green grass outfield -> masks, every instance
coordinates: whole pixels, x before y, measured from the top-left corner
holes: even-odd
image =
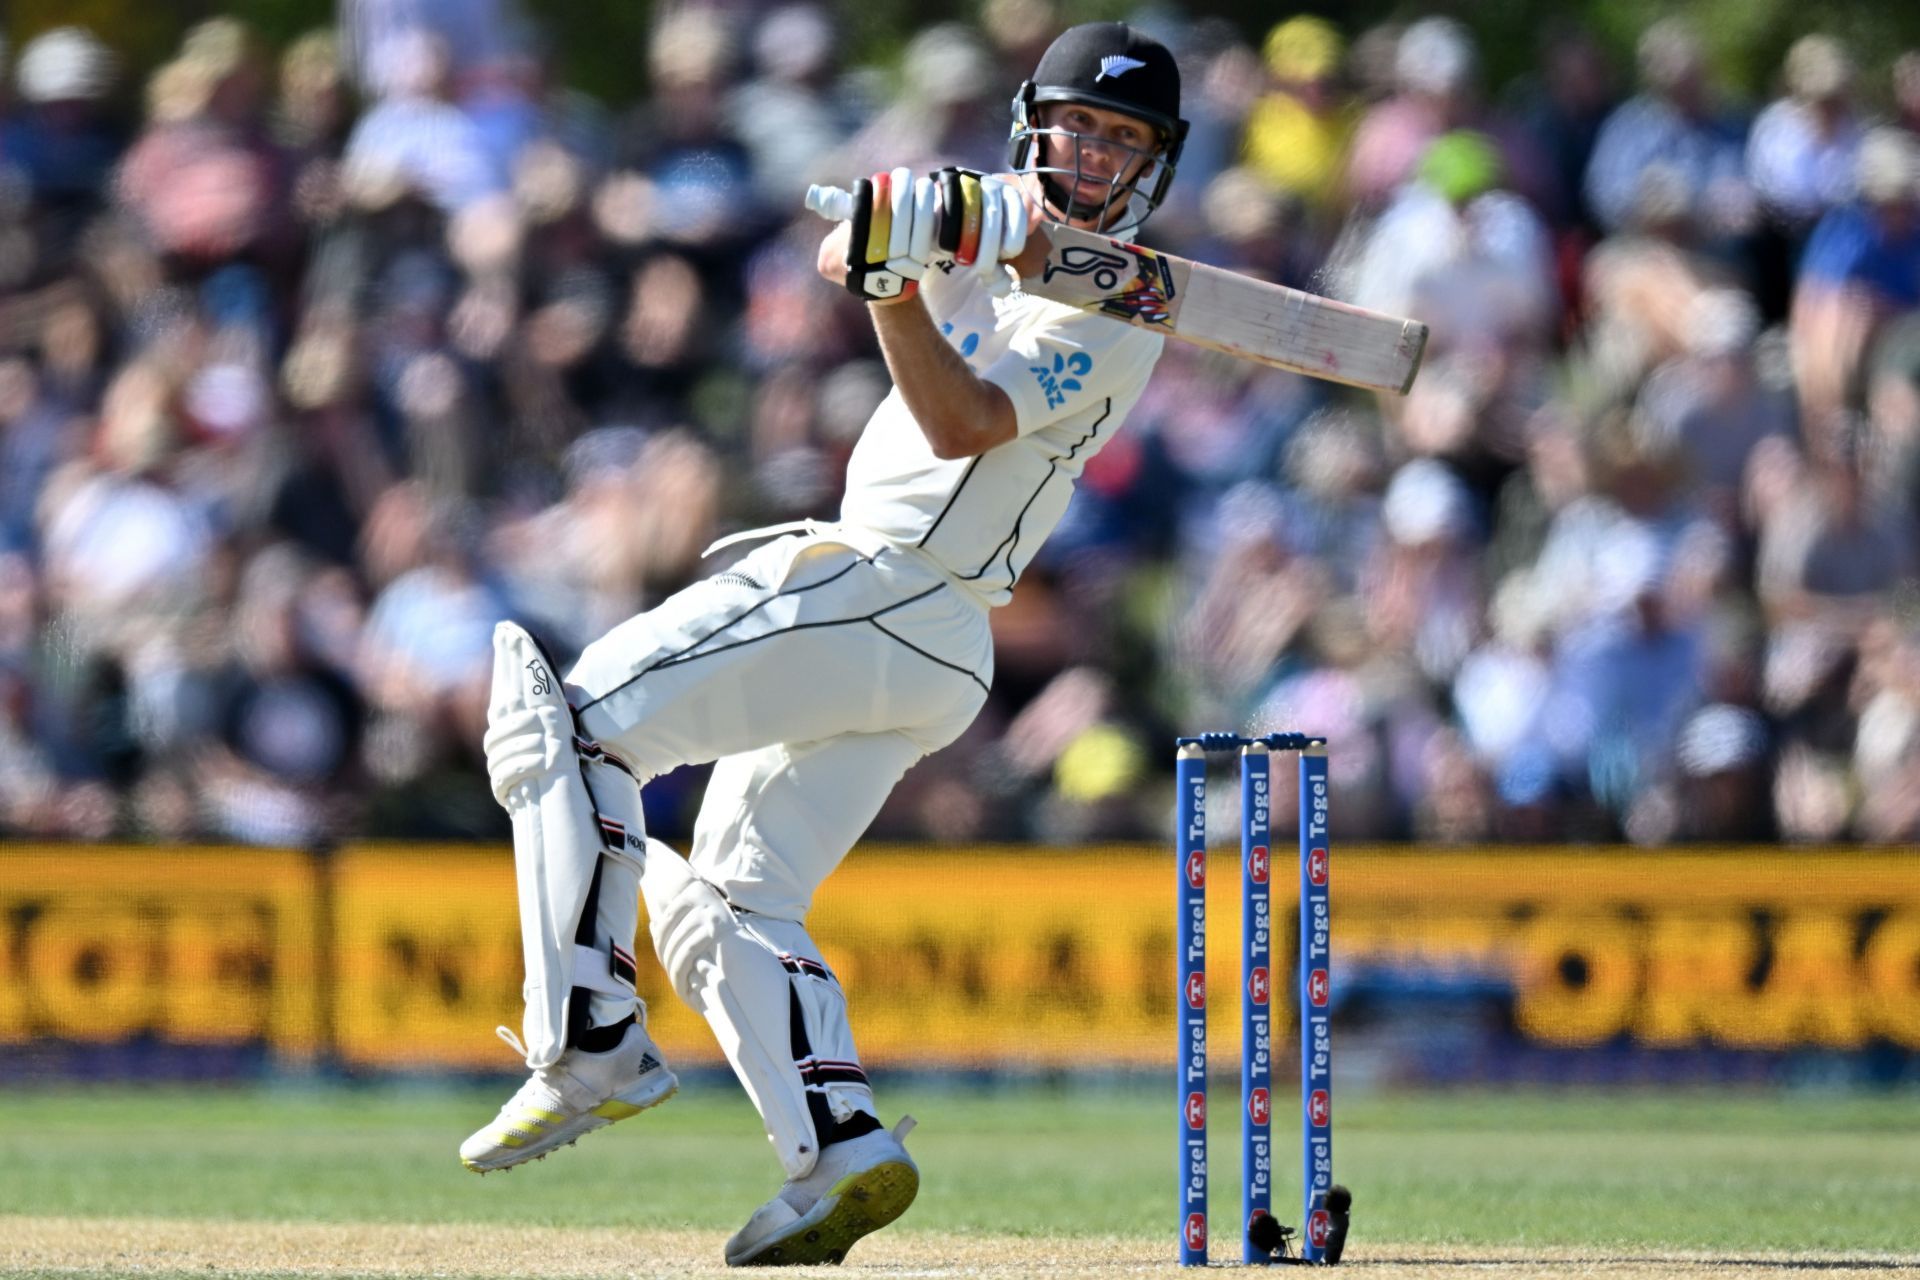
[[[347,1089],[13,1091],[0,1100],[0,1215],[642,1228],[731,1231],[776,1186],[776,1167],[752,1113],[732,1090],[717,1085],[687,1089],[670,1104],[523,1169],[480,1178],[459,1168],[454,1149],[511,1090]],[[1910,1253],[1920,1246],[1920,1095],[1527,1094],[1345,1097],[1336,1118],[1336,1175],[1356,1192],[1352,1259],[1364,1259],[1369,1241],[1414,1245],[1576,1246],[1604,1250],[1663,1248],[1731,1254],[1781,1250]],[[1088,1087],[883,1094],[922,1122],[909,1142],[925,1172],[922,1197],[899,1229],[933,1234],[1164,1239],[1172,1255],[1173,1107],[1161,1093]],[[1217,1257],[1237,1217],[1239,1142],[1231,1085],[1218,1087],[1212,1148]],[[1298,1140],[1286,1124],[1276,1125],[1276,1199],[1283,1221],[1298,1220]],[[0,1216],[0,1265],[6,1261],[5,1218]]]

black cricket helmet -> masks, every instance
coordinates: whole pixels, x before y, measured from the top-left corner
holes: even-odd
[[[1179,115],[1180,75],[1172,53],[1158,41],[1120,21],[1078,24],[1062,33],[1043,54],[1031,79],[1024,83],[1012,104],[1013,130],[1009,146],[1010,169],[1039,175],[1052,215],[1097,220],[1095,225],[1110,233],[1136,228],[1161,204],[1172,181],[1189,126]],[[1132,154],[1109,181],[1103,201],[1080,200],[1082,136],[1068,129],[1041,127],[1035,108],[1054,101],[1076,103],[1126,114],[1152,127],[1158,142],[1152,151],[1102,144]],[[1043,136],[1061,136],[1071,143],[1072,166],[1044,163]],[[1134,165],[1134,156],[1146,161],[1130,180],[1121,180]],[[1108,221],[1121,206],[1127,211],[1110,225]]]

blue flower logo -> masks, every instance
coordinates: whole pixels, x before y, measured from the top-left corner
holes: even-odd
[[[1066,393],[1081,390],[1083,385],[1080,379],[1092,371],[1094,361],[1084,352],[1077,351],[1070,354],[1057,352],[1053,358],[1051,368],[1041,365],[1029,366],[1046,396],[1050,408],[1059,408],[1064,402]]]
[[[1062,390],[1069,391],[1081,390],[1082,385],[1078,379],[1091,371],[1093,364],[1092,358],[1083,352],[1074,352],[1070,357],[1062,353],[1056,353],[1053,362],[1053,371]],[[1070,376],[1061,377],[1063,373]]]

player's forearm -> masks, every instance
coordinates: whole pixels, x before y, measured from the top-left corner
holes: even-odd
[[[942,336],[918,296],[896,303],[872,305],[870,310],[883,355],[895,384],[937,458],[954,459],[974,456],[1017,437],[1017,424],[1011,399],[999,387],[978,377]]]

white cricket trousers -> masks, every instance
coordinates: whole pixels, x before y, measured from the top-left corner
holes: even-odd
[[[918,759],[958,738],[982,706],[992,678],[992,646],[986,607],[918,552],[891,547],[860,530],[830,529],[766,542],[721,574],[694,584],[588,646],[566,680],[585,732],[626,759],[644,780],[685,764],[716,762],[698,820],[689,863],[737,907],[780,919],[803,921],[816,890],[864,832],[899,779]]]

